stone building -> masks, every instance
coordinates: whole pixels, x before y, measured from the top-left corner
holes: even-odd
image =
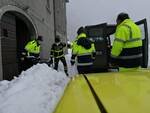
[[[61,36],[63,41],[66,41],[66,10],[66,6],[67,0],[0,0],[0,80],[6,79],[9,80],[13,78],[13,76],[17,76],[21,70],[20,69],[20,65],[19,57],[23,49],[27,42],[33,38],[37,37],[39,35],[43,36],[43,40],[41,48],[41,55],[40,55],[43,60],[47,60],[49,58],[49,54],[51,45],[54,41],[54,39],[56,35],[60,35]]]

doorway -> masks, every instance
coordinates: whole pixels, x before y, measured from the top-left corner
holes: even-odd
[[[29,21],[27,17],[26,18],[23,14],[16,12],[12,12],[10,11],[5,13],[4,14],[1,19],[1,45],[2,65],[3,75],[3,79],[8,80],[14,79],[13,78],[14,76],[18,76],[21,72],[21,71],[25,69],[23,69],[23,65],[21,61],[21,54],[24,50],[24,47],[26,44],[31,38],[36,36],[35,30],[32,23]]]

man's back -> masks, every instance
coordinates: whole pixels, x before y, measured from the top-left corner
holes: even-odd
[[[141,65],[142,53],[142,36],[140,28],[130,19],[129,18],[127,14],[123,13],[122,13],[118,15],[117,22],[117,28],[115,34],[115,40],[114,40],[111,52],[112,62],[114,62],[118,64],[119,66],[124,67],[137,67]]]

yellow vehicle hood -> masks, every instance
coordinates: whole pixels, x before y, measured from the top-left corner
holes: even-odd
[[[70,83],[66,89],[64,95],[56,108],[56,109],[54,113],[105,113],[103,112],[112,113],[150,113],[150,69],[136,69],[132,70],[128,70],[120,72],[112,72],[102,73],[90,74],[80,75],[77,77],[75,77],[75,80],[71,80]],[[106,111],[103,111],[99,106],[96,100],[95,96],[91,90],[90,86],[91,86],[103,107],[104,107]]]

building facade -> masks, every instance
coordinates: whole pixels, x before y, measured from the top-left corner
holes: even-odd
[[[10,80],[14,77],[12,76],[17,76],[21,70],[20,69],[20,60],[19,60],[22,50],[23,52],[24,47],[28,41],[32,39],[37,37],[39,35],[43,36],[43,41],[41,47],[41,59],[46,60],[49,58],[50,50],[51,46],[54,41],[55,35],[59,35],[61,36],[63,41],[66,41],[66,1],[64,0],[0,0],[0,80],[7,79],[5,80]]]
[[[66,29],[67,29],[66,26],[67,28],[66,24],[67,26],[66,18],[65,14],[66,16],[66,2],[65,4],[64,0],[54,0],[54,16],[55,20],[54,18],[55,30],[55,34],[57,35],[61,35],[59,36],[63,39],[62,40],[66,41],[67,37],[66,39],[67,34]]]

